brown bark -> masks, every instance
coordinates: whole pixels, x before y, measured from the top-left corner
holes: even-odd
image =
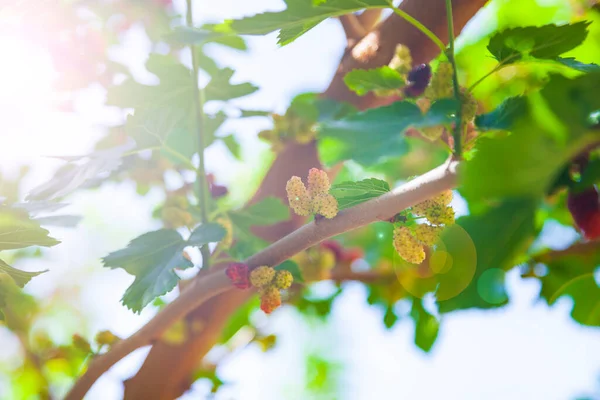
[[[231,290],[220,295],[199,307],[187,317],[188,341],[175,347],[159,340],[152,348],[143,365],[135,376],[125,382],[125,399],[173,399],[183,394],[191,384],[192,375],[204,356],[218,340],[222,330],[232,313],[249,298],[250,294],[244,291]],[[345,54],[329,87],[323,95],[332,99],[349,102],[363,109],[373,104],[375,99],[369,96],[359,97],[348,91],[343,81],[344,74],[355,68],[372,68],[389,63],[398,42],[407,45],[411,50],[416,63],[427,62],[436,56],[439,50],[428,38],[402,19],[394,15],[382,23]],[[256,202],[270,195],[285,199],[285,184],[292,175],[304,177],[310,168],[320,166],[315,143],[305,145],[291,144],[277,157],[251,202]],[[447,38],[445,9],[443,0],[404,0],[400,7],[422,22],[445,42]],[[455,29],[457,34],[479,9],[485,4],[487,0],[454,0]],[[269,227],[256,228],[255,233],[267,240],[274,241],[291,232],[302,224],[303,218],[294,217],[288,221]]]

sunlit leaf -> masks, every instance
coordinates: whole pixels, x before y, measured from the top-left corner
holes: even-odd
[[[344,81],[348,87],[359,95],[364,95],[371,91],[378,90],[389,90],[402,88],[406,84],[405,80],[399,72],[387,66],[383,66],[375,69],[365,70],[356,69],[348,73],[344,77]]]
[[[2,260],[0,260],[0,273],[5,273],[9,275],[19,287],[24,287],[32,278],[41,274],[48,271],[44,271],[28,272],[24,271],[13,268]]]
[[[386,182],[375,178],[371,178],[356,182],[343,182],[332,186],[330,192],[337,200],[339,209],[342,209],[350,207],[380,196],[390,191],[389,184]]]
[[[48,230],[41,228],[39,222],[30,218],[28,214],[23,210],[13,209],[6,207],[0,207],[0,250],[18,249],[33,246],[38,246],[51,247],[61,242],[49,236]]]
[[[600,326],[600,287],[595,278],[595,274],[600,263],[600,253],[597,246],[580,247],[577,252],[576,245],[572,252],[541,254],[535,258],[546,265],[548,269],[547,274],[539,278],[542,285],[540,293],[540,297],[544,298],[550,306],[564,296],[572,297],[574,303],[571,315],[576,321],[584,325]]]
[[[225,68],[214,74],[204,89],[205,96],[207,101],[214,100],[219,100],[223,101],[246,96],[255,92],[259,88],[249,83],[232,84],[230,81],[235,71],[229,68]]]
[[[514,266],[514,261],[529,245],[534,238],[535,230],[535,213],[538,201],[524,199],[507,201],[480,214],[462,217],[457,220],[458,226],[466,231],[476,250],[476,269],[475,274],[467,287],[456,296],[438,302],[440,312],[445,313],[456,310],[471,308],[492,308],[501,306],[507,303],[508,299],[504,285],[504,272]],[[448,241],[447,252],[454,257],[453,252],[461,251],[461,243],[454,244]],[[454,269],[462,266],[452,265]]]
[[[547,25],[539,27],[521,27],[508,29],[496,34],[491,38],[488,49],[493,56],[500,62],[507,64],[517,61],[528,55],[535,58],[546,59],[553,59],[558,57],[562,54],[580,45],[585,39],[588,33],[587,28],[590,22],[579,22],[574,24],[561,26],[551,25]]]
[[[329,0],[316,5],[313,0],[286,0],[287,9],[279,12],[267,12],[238,20],[228,21],[232,29],[240,34],[253,35],[263,35],[280,29],[278,44],[287,45],[329,17],[333,17],[358,11],[367,8],[384,8],[389,7],[389,3],[384,0]]]
[[[416,346],[426,352],[430,351],[437,338],[439,332],[440,324],[436,317],[432,315],[424,309],[421,299],[414,298],[411,312],[411,316],[415,323],[415,334],[414,341]]]

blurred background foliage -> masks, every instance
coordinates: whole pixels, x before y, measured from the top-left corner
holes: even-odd
[[[21,289],[9,281],[0,282],[4,316],[0,331],[0,399],[61,398],[93,355],[111,346],[98,332],[108,330],[118,337],[127,337],[177,295],[178,289],[158,299],[136,316],[118,302],[132,278],[123,271],[100,268],[99,259],[144,232],[162,227],[182,228],[197,220],[193,169],[196,162],[194,136],[189,134],[193,118],[192,104],[178,101],[189,88],[189,56],[181,43],[187,40],[175,27],[183,23],[184,2],[159,0],[78,1],[22,2],[0,7],[0,32],[10,38],[0,43],[10,48],[12,37],[40,55],[44,68],[52,70],[52,97],[43,105],[63,118],[46,132],[33,134],[12,113],[30,120],[38,118],[4,92],[2,133],[5,141],[13,141],[13,128],[27,141],[55,135],[61,146],[46,148],[39,154],[69,156],[88,154],[88,158],[40,161],[32,155],[3,161],[0,194],[10,206],[29,200],[60,200],[70,204],[58,212],[45,208],[35,217],[64,243],[51,249],[30,248],[2,251],[3,261],[25,271],[51,270]],[[538,203],[521,200],[500,205],[481,218],[474,216],[482,205],[474,198],[456,196],[453,206],[462,217],[455,231],[447,232],[446,250],[454,255],[466,251],[450,239],[467,232],[477,249],[488,249],[489,269],[476,269],[465,254],[462,284],[461,293],[438,302],[423,294],[444,283],[424,269],[409,269],[392,248],[392,225],[381,222],[343,235],[293,257],[307,281],[290,289],[284,310],[271,320],[259,312],[256,299],[243,306],[231,317],[220,341],[197,371],[192,393],[250,398],[269,382],[267,398],[353,398],[345,387],[362,361],[352,356],[351,339],[335,341],[335,336],[354,325],[343,314],[353,312],[394,332],[405,329],[419,352],[430,352],[444,333],[446,315],[460,309],[488,309],[506,306],[510,301],[507,272],[539,281],[539,298],[551,306],[565,294],[573,298],[572,318],[577,324],[597,327],[587,334],[597,342],[600,324],[597,245],[575,255],[556,252],[581,241],[567,208],[565,190],[560,190]],[[211,174],[211,215],[230,218],[238,244],[232,250],[232,256],[241,260],[267,244],[251,234],[249,226],[258,222],[267,225],[287,218],[287,207],[267,202],[245,211],[239,209],[258,187],[278,148],[268,136],[279,124],[271,112],[299,116],[297,128],[285,126],[284,132],[305,132],[306,110],[302,93],[322,91],[333,73],[344,44],[341,28],[332,20],[324,29],[335,34],[322,50],[315,35],[281,49],[319,66],[306,74],[320,74],[306,86],[302,70],[279,54],[271,67],[283,70],[270,86],[260,84],[270,79],[268,65],[275,39],[231,36],[224,40],[207,40],[198,47],[202,80],[207,98],[208,169]],[[498,64],[486,49],[491,35],[506,28],[591,21],[584,44],[562,56],[600,65],[600,10],[591,0],[491,0],[459,36],[457,60],[461,82],[468,88]],[[439,165],[447,156],[446,146],[409,137],[404,153],[368,167],[349,160],[339,171],[335,183],[377,177],[393,186]],[[556,63],[536,62],[513,63],[492,75],[474,89],[482,113],[491,111],[508,98],[532,93],[546,84],[552,72],[575,78],[580,73]],[[199,1],[197,25],[282,7],[279,3],[209,6]],[[120,381],[132,375],[145,353],[140,352],[100,381],[91,398],[118,398]],[[75,130],[88,125],[74,142],[54,131],[75,114],[80,118]],[[599,398],[598,387],[593,385],[563,388],[571,398]],[[185,341],[186,327],[174,325],[163,339],[173,343]],[[588,377],[598,373],[597,357],[576,370]],[[250,382],[242,376],[257,363],[267,371]],[[290,378],[278,377],[275,366],[290,362]],[[128,148],[128,137],[133,137],[144,152]],[[394,392],[393,382],[385,382],[378,393]],[[195,268],[181,272],[182,283],[196,273]],[[522,223],[516,230],[504,222],[521,218]],[[505,157],[527,158],[527,148]],[[278,83],[302,79],[278,92]],[[519,395],[531,390],[535,399],[547,391],[527,388]],[[356,310],[357,296],[369,305]],[[377,353],[387,344],[369,343]],[[190,257],[196,264],[200,255],[190,250]],[[521,329],[513,320],[507,329]],[[38,73],[34,67],[26,72],[33,77]],[[261,352],[276,354],[268,361]],[[560,324],[574,324],[560,317]],[[561,363],[560,354],[550,362]],[[440,377],[424,377],[434,383]],[[39,185],[52,176],[49,185]]]

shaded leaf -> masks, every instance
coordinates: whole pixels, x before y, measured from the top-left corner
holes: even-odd
[[[365,70],[356,69],[347,73],[344,77],[344,81],[349,88],[361,96],[371,91],[378,90],[389,90],[402,88],[406,84],[405,80],[399,72],[387,66],[383,66],[375,69]]]
[[[585,63],[577,61],[575,58],[558,58],[554,60],[566,66],[581,72],[587,73],[596,72],[600,72],[600,66],[596,64],[592,63]]]
[[[103,258],[104,266],[112,269],[121,268],[136,277],[134,281],[126,291],[122,299],[123,304],[133,311],[139,313],[143,308],[157,297],[167,293],[175,287],[179,279],[173,270],[190,268],[194,265],[183,256],[183,250],[187,243],[176,230],[162,229],[160,230],[146,233],[132,240],[126,248],[111,253]]]
[[[0,207],[0,250],[18,249],[33,246],[38,246],[51,247],[61,242],[49,236],[49,232],[45,229],[40,227],[39,222],[30,218],[28,214],[23,210],[13,209],[6,207]]]
[[[56,216],[52,216],[36,218],[36,220],[40,225],[49,226],[54,226],[71,228],[76,227],[83,218],[82,216],[76,215],[58,215]]]
[[[371,178],[356,182],[343,182],[332,186],[330,192],[337,200],[339,209],[344,209],[361,203],[382,195],[390,191],[389,184],[386,182],[375,178]]]
[[[43,271],[29,272],[24,271],[13,268],[2,260],[0,260],[0,273],[5,273],[9,275],[20,288],[24,287],[32,278],[41,274],[48,271],[47,270]]]
[[[232,29],[240,34],[253,35],[263,35],[280,29],[278,44],[287,45],[329,17],[333,17],[355,12],[367,8],[389,8],[389,3],[384,0],[330,0],[318,5],[312,0],[286,0],[287,9],[279,12],[266,12],[238,20],[228,21]]]
[[[476,307],[484,309],[498,307],[507,303],[508,299],[504,285],[504,272],[514,266],[515,259],[528,247],[535,235],[535,214],[537,207],[537,200],[519,199],[507,201],[480,214],[462,217],[457,220],[458,227],[466,231],[476,250],[476,269],[475,274],[467,287],[456,296],[438,302],[440,313],[446,313],[451,311]],[[455,253],[461,251],[462,243],[453,243],[449,230],[443,235],[443,240],[447,247],[447,252],[456,259]]]
[[[539,27],[523,27],[507,29],[494,35],[491,39],[488,48],[491,54],[500,62],[507,64],[517,61],[527,55],[535,58],[546,59],[553,59],[568,51],[573,49],[581,44],[586,38],[588,33],[587,28],[590,22],[579,22],[574,24],[560,26],[552,25],[547,25]]]
[[[528,104],[526,98],[522,97],[514,97],[506,100],[494,110],[488,113],[479,115],[475,118],[475,123],[478,129],[483,130],[509,130],[514,126],[516,122],[527,114],[528,110]]]
[[[229,217],[232,221],[234,225],[247,229],[252,226],[257,226],[272,225],[276,223],[288,220],[290,216],[288,207],[279,199],[275,197],[267,197],[261,201],[250,206],[242,210],[229,212]]]
[[[323,161],[329,164],[351,159],[365,166],[376,164],[387,158],[402,155],[407,151],[408,147],[402,134],[408,127],[423,127],[447,124],[453,121],[453,114],[456,109],[456,102],[451,99],[443,99],[433,104],[428,113],[423,115],[421,111],[415,104],[405,101],[378,108],[371,109],[336,120],[321,122],[319,129],[319,148]]]
[[[215,223],[207,223],[199,226],[192,232],[188,240],[188,244],[192,246],[196,246],[200,247],[208,243],[218,242],[218,241],[222,240],[226,233],[225,229],[219,224]]]

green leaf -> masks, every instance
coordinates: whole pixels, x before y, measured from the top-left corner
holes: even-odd
[[[554,60],[568,67],[584,73],[600,72],[600,66],[593,63],[589,63],[589,64],[577,61],[575,58],[558,58]]]
[[[504,271],[513,267],[515,261],[527,248],[535,236],[535,214],[538,202],[530,199],[517,199],[506,201],[482,214],[468,216],[459,218],[456,225],[449,228],[442,234],[442,240],[446,247],[446,251],[454,258],[464,250],[466,244],[453,239],[458,236],[452,230],[461,229],[465,231],[475,247],[476,251],[476,268],[474,276],[466,288],[456,296],[438,302],[440,314],[456,310],[471,308],[492,308],[501,306],[507,303],[508,299],[504,287]],[[453,269],[465,267],[452,265]],[[450,275],[452,271],[441,275]]]
[[[231,153],[237,160],[241,160],[241,147],[234,135],[228,135],[220,138]]]
[[[595,184],[600,183],[600,159],[596,159],[589,162],[581,177],[580,181],[574,185],[574,190],[584,190]]]
[[[157,297],[165,294],[173,289],[180,279],[173,270],[190,268],[194,265],[183,256],[183,249],[188,244],[177,231],[173,230],[162,229],[160,230],[146,233],[132,240],[126,248],[114,252],[103,258],[104,266],[112,269],[121,268],[136,277],[134,281],[126,291],[122,299],[123,304],[133,311],[139,313],[143,308]]]
[[[329,164],[351,159],[364,166],[374,165],[388,158],[404,154],[408,147],[402,134],[409,127],[420,127],[435,126],[452,122],[457,103],[452,99],[443,99],[433,104],[429,112],[423,116],[421,111],[415,104],[405,101],[378,108],[371,109],[336,120],[321,122],[319,130],[319,140],[320,151],[323,161]]]
[[[186,45],[196,45],[206,43],[211,37],[215,36],[213,32],[200,29],[192,28],[185,26],[179,26],[174,28],[172,32],[165,36],[165,41]]]
[[[581,44],[586,38],[588,33],[587,28],[590,22],[580,22],[573,24],[560,26],[552,25],[547,25],[539,27],[523,27],[508,29],[498,33],[491,38],[488,49],[493,56],[500,62],[504,64],[508,64],[519,60],[528,55],[535,58],[544,59],[554,59],[566,52],[573,49]]]
[[[39,223],[29,217],[28,213],[23,210],[18,210],[5,207],[0,207],[0,250],[18,249],[33,246],[38,246],[51,247],[61,242],[49,236],[49,231],[41,227]]]
[[[245,96],[254,93],[259,88],[249,83],[233,84],[230,81],[235,71],[230,68],[224,68],[215,73],[204,89],[205,97],[206,101],[217,100],[224,101]]]
[[[355,12],[368,8],[389,8],[389,3],[384,0],[329,0],[322,4],[315,5],[313,0],[286,0],[287,9],[279,12],[267,12],[238,20],[226,21],[236,33],[247,35],[263,35],[280,29],[278,44],[283,45],[289,44],[327,18]]]
[[[371,178],[356,182],[343,182],[332,186],[330,192],[337,200],[339,209],[345,209],[380,196],[390,191],[389,184],[386,182],[375,178]]]
[[[200,247],[208,243],[218,242],[223,239],[226,233],[225,229],[219,224],[215,223],[207,223],[199,226],[192,232],[188,240],[188,245]]]
[[[252,226],[258,226],[273,225],[273,224],[288,220],[290,216],[289,209],[281,200],[275,197],[267,197],[261,201],[250,206],[242,210],[229,212],[229,216],[233,223],[238,226],[247,229]]]
[[[32,278],[41,274],[47,272],[47,270],[43,271],[29,272],[24,271],[13,268],[2,260],[0,260],[0,273],[5,273],[9,275],[15,282],[21,288],[25,286]]]
[[[361,96],[366,94],[370,91],[379,90],[389,90],[402,88],[406,84],[405,80],[400,73],[388,66],[384,66],[375,69],[365,70],[356,69],[346,74],[344,78],[344,81],[349,88]]]
[[[486,131],[489,130],[509,130],[514,126],[517,121],[527,115],[528,109],[528,104],[526,98],[522,97],[514,97],[506,100],[499,106],[489,113],[478,115],[475,120],[475,123],[478,129]]]
[[[423,307],[421,299],[414,298],[412,308],[410,313],[415,323],[415,345],[426,352],[430,351],[438,336],[440,324],[436,317],[427,312]]]
[[[590,246],[579,251],[541,255],[535,258],[548,267],[548,273],[539,279],[542,285],[540,295],[550,306],[563,296],[567,296],[573,298],[573,308],[571,314],[572,318],[583,325],[600,326],[600,289],[594,275],[600,262],[600,253],[597,246]]]
[[[513,125],[512,134],[508,136],[480,139],[474,157],[463,166],[461,192],[470,202],[495,198],[523,196],[538,197],[545,194],[555,181],[567,163],[587,146],[596,140],[597,135],[589,131],[591,113],[600,108],[600,98],[596,95],[600,90],[600,74],[586,74],[571,80],[555,74],[541,92],[530,96],[531,105],[527,107],[529,116],[520,118],[521,112],[513,113],[505,126]],[[551,129],[561,129],[558,136]]]
[[[394,308],[390,305],[388,305],[385,310],[383,321],[384,325],[387,329],[391,329],[399,319],[395,312],[394,313]]]
[[[241,114],[239,118],[261,117],[267,117],[271,115],[271,111],[258,110],[254,110],[240,109]]]
[[[294,283],[303,283],[304,279],[300,268],[298,264],[290,260],[287,260],[275,267],[273,268],[278,271],[281,270],[289,271],[292,275],[294,279]]]

